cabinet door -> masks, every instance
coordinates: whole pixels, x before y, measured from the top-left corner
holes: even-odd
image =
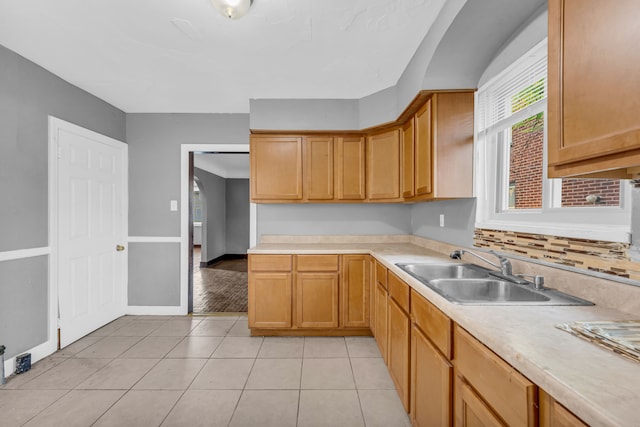
[[[411,326],[409,317],[396,302],[393,298],[388,298],[388,365],[390,374],[405,409],[408,413],[410,400],[409,391],[409,370],[410,330]]]
[[[250,328],[290,328],[292,325],[292,273],[251,272],[249,275],[248,288],[248,308],[249,306],[248,319]]]
[[[638,46],[640,42],[640,27],[637,23],[637,18],[640,14],[640,3],[636,0],[549,0],[549,11],[548,156],[551,177],[568,176],[640,165],[640,80]]]
[[[358,327],[365,328],[369,327],[369,257],[366,255],[343,255],[343,261],[342,280],[340,285],[341,291],[341,307],[342,311],[341,322],[342,326],[347,327]]]
[[[304,142],[305,163],[304,166],[304,198],[311,201],[316,200],[332,200],[334,197],[334,146],[333,137],[321,136],[315,136],[313,137],[305,137]]]
[[[349,137],[335,137],[335,169],[336,198],[340,200],[364,200],[366,196],[365,191],[365,137],[355,136]]]
[[[451,426],[452,400],[452,380],[453,368],[447,359],[440,354],[415,324],[412,330],[411,361],[411,381],[410,386],[411,402],[410,406],[412,423],[414,427],[425,427],[438,426],[447,427]]]
[[[432,105],[432,101],[430,98],[418,111],[415,115],[415,195],[422,195],[432,193]]]
[[[370,200],[385,200],[398,199],[400,196],[400,145],[399,128],[389,131],[368,137],[367,142],[367,195]]]
[[[414,118],[412,118],[402,127],[401,142],[402,157],[401,170],[401,193],[402,197],[407,198],[413,197],[415,193],[414,181],[415,177],[414,154]]]
[[[250,164],[251,198],[258,201],[297,200],[302,200],[302,137],[273,137],[252,137],[250,144]]]
[[[296,273],[296,326],[303,328],[338,328],[338,273]]]
[[[539,390],[540,410],[540,427],[586,427],[587,425],[545,392],[543,390]]]
[[[376,335],[375,321],[376,317],[376,308],[375,304],[376,298],[375,299],[376,291],[376,262],[374,257],[370,256],[369,259],[369,292],[370,296],[369,301],[369,308],[370,318],[369,322],[372,333],[375,338]]]
[[[375,318],[376,324],[375,328],[376,332],[375,338],[384,361],[387,362],[387,351],[388,345],[387,341],[388,337],[387,333],[388,329],[387,318],[387,290],[379,284],[376,284],[376,320]]]
[[[454,405],[455,409],[455,427],[504,427],[506,426],[493,412],[490,408],[473,390],[462,378],[456,376],[456,387],[454,395],[455,397]]]

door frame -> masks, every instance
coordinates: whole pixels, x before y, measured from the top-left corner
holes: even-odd
[[[58,228],[59,208],[58,176],[59,172],[58,157],[58,129],[64,129],[96,139],[109,144],[124,145],[123,153],[125,165],[123,169],[123,195],[122,212],[123,218],[122,241],[124,245],[128,240],[128,145],[123,142],[49,115],[48,122],[48,234],[50,253],[49,257],[48,294],[49,312],[48,337],[47,346],[54,352],[58,348],[59,304],[58,246],[59,242]],[[123,269],[121,315],[124,315],[128,296],[128,256],[125,256]]]
[[[189,179],[189,159],[191,153],[249,153],[250,144],[181,144],[181,157],[180,188],[181,197],[180,202],[180,288],[180,312],[186,315],[188,313],[189,270],[189,248],[190,232],[189,228],[190,224],[189,211],[190,184]],[[257,237],[257,205],[250,202],[250,247],[255,246]]]

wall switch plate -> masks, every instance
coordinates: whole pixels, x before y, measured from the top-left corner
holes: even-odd
[[[178,205],[177,200],[171,200],[170,203],[170,210],[173,211],[177,211],[178,209]]]
[[[440,214],[439,219],[439,223],[440,227],[444,227],[445,226],[444,219],[444,214]]]

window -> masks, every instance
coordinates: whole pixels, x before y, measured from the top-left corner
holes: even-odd
[[[629,241],[630,218],[629,197],[630,186],[628,181],[609,179],[548,179],[546,162],[547,70],[547,43],[544,41],[478,90],[476,106],[476,138],[475,191],[478,201],[476,227],[613,241]]]
[[[200,190],[198,186],[196,181],[194,179],[193,184],[193,222],[198,223],[202,223],[202,203]]]

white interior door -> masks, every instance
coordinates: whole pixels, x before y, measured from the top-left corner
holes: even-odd
[[[126,269],[127,256],[124,247],[127,230],[126,223],[127,145],[123,143],[65,122],[57,121],[54,130],[58,148],[58,222],[58,269],[58,286],[60,345],[64,347],[123,314],[125,305]]]

